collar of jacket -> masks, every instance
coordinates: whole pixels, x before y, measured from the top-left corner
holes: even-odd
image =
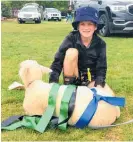
[[[96,33],[94,31],[93,37],[91,42],[90,47],[94,47],[95,45],[99,43],[99,39]],[[77,39],[76,43],[82,46],[84,46],[82,42],[81,41],[81,37],[79,31],[77,31],[77,37],[76,41]]]

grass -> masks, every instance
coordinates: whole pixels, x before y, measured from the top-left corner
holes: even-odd
[[[2,65],[2,83],[1,92],[2,106],[2,121],[10,116],[20,114],[24,114],[22,106],[24,95],[24,91],[17,90],[9,91],[8,86],[14,81],[22,82],[21,81],[18,74],[19,63],[24,60],[31,59],[37,60],[41,64],[45,66],[50,66],[53,60],[54,55],[65,36],[73,29],[69,23],[61,22],[43,22],[40,24],[18,24],[14,21],[7,22],[5,21],[1,23],[2,29],[2,40],[1,42],[2,46],[1,50],[2,54],[1,67]],[[133,37],[129,36],[130,37],[120,36],[114,36],[106,38],[102,38],[106,41],[107,45],[108,66],[107,81],[108,83],[115,92],[117,96],[126,97],[126,106],[123,108],[121,108],[121,117],[117,121],[117,123],[123,122],[128,120],[133,119],[133,56]],[[112,128],[108,128],[100,130],[91,130],[90,128],[86,128],[82,130],[70,127],[65,132],[60,130],[52,130],[48,129],[45,133],[41,134],[29,129],[23,128],[18,129],[14,131],[2,131],[2,141],[42,141],[46,140],[49,141],[53,140],[66,141],[66,140],[81,141],[109,140],[113,141],[115,140],[124,141],[128,141],[133,140],[133,124],[129,124],[121,126]],[[44,75],[43,81],[48,81],[48,75]],[[62,76],[59,81],[62,82]]]

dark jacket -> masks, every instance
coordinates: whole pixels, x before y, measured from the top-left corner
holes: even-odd
[[[63,63],[65,55],[66,50],[70,48],[76,48],[79,52],[78,61],[78,65],[79,71],[83,71],[83,72],[87,71],[87,68],[91,69],[90,70],[91,76],[91,80],[93,80],[97,81],[97,84],[103,84],[101,83],[105,82],[106,76],[107,65],[106,58],[106,44],[100,37],[99,38],[95,32],[92,39],[92,41],[89,48],[87,48],[83,45],[81,41],[80,34],[78,31],[73,31],[65,38],[59,49],[55,55],[54,61],[53,62],[51,66],[51,68],[53,71],[50,76],[49,81],[50,82],[57,82],[59,81],[59,77],[63,67]]]

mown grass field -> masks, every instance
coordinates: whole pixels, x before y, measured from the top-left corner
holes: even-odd
[[[22,106],[24,95],[24,91],[16,90],[9,91],[8,86],[14,81],[22,82],[21,81],[18,75],[19,63],[24,60],[31,59],[37,60],[41,64],[48,67],[51,65],[55,53],[65,36],[72,30],[71,24],[63,22],[43,22],[40,24],[18,24],[16,21],[8,22],[5,21],[1,23],[2,34],[1,47],[2,45],[1,51],[2,59],[1,57],[2,83],[1,91],[2,107],[2,121],[10,116],[20,114],[24,114]],[[107,77],[107,81],[116,94],[117,96],[126,97],[126,106],[123,108],[121,108],[121,116],[116,123],[127,121],[133,118],[133,37],[131,36],[127,37],[118,35],[105,38],[103,38],[107,44],[108,68]],[[56,130],[52,130],[48,129],[45,133],[41,134],[32,130],[24,128],[21,128],[14,131],[2,131],[2,141],[45,141],[43,140],[52,141],[56,140],[61,141],[69,140],[78,141],[93,141],[97,140],[108,141],[115,141],[113,140],[126,141],[133,140],[133,123],[130,124],[112,128],[108,128],[100,130],[93,130],[89,128],[86,128],[82,130],[74,128],[68,127],[67,131]],[[43,81],[48,81],[48,75],[44,75]],[[62,77],[59,82],[62,83]]]

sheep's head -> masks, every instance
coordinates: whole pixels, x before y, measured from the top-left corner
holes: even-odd
[[[25,87],[27,87],[29,83],[30,83],[35,80],[41,80],[44,73],[48,73],[53,71],[52,70],[48,68],[38,64],[37,61],[33,60],[26,60],[20,63],[19,75],[23,82]]]

